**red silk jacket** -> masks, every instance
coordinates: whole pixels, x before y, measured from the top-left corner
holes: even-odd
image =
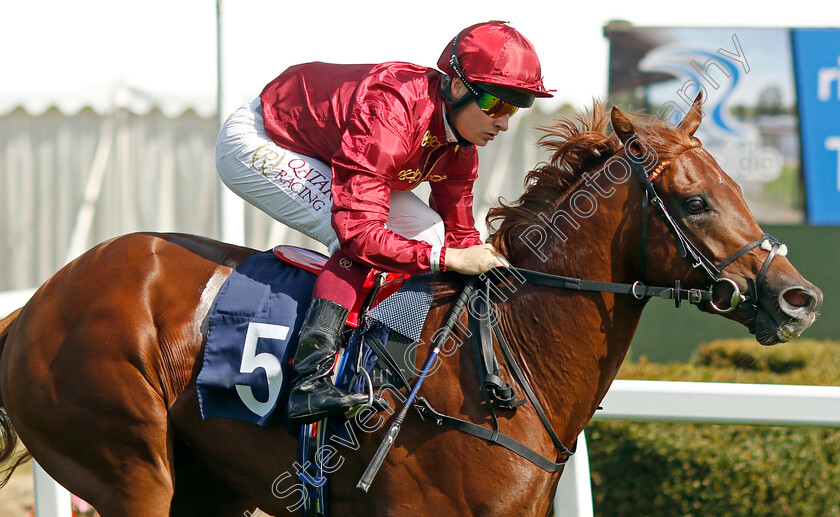
[[[344,252],[361,263],[381,270],[411,274],[429,271],[432,246],[425,242],[407,239],[385,228],[391,190],[411,190],[425,180],[430,182],[431,194],[429,204],[441,217],[445,226],[446,246],[461,248],[482,243],[472,215],[473,197],[472,188],[478,172],[478,155],[474,146],[462,147],[447,139],[440,86],[443,75],[436,70],[405,63],[388,63],[376,65],[337,65],[316,62],[291,67],[267,85],[260,95],[266,133],[280,146],[330,164],[333,172],[332,192],[332,223]]]

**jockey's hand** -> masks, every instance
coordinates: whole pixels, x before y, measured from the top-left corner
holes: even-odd
[[[456,272],[467,275],[476,275],[484,273],[495,267],[506,266],[510,265],[508,261],[490,244],[483,244],[461,249],[457,248],[447,248],[445,255],[445,265],[447,270]]]

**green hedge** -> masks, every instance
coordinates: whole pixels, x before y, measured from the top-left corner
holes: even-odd
[[[596,516],[622,516],[633,517],[652,516],[757,517],[768,516],[815,517],[840,516],[840,428],[801,428],[599,421],[591,423],[586,429]],[[827,385],[840,385],[840,342],[801,340],[775,347],[762,347],[752,340],[725,340],[700,346],[689,364],[625,363],[618,378],[635,379]]]

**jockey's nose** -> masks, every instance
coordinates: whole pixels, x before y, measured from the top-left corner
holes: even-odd
[[[501,131],[506,131],[509,125],[510,115],[506,114],[502,116],[494,119],[496,127]]]

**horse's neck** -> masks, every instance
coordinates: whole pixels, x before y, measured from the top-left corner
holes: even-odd
[[[509,300],[499,304],[503,330],[542,402],[546,405],[553,423],[566,440],[572,440],[589,419],[614,378],[627,351],[641,315],[643,304],[624,296],[605,293],[587,293],[551,288],[538,288],[524,283]],[[636,280],[634,267],[640,250],[641,196],[636,186],[598,181],[599,190],[589,183],[590,197],[578,193],[576,208],[574,193],[566,197],[558,212],[545,219],[554,222],[554,228],[546,228],[546,235],[556,241],[547,245],[555,251],[546,262],[537,255],[519,265],[560,275],[607,282],[630,283]],[[590,215],[585,212],[584,197],[589,201],[596,199],[597,205]],[[588,185],[578,185],[578,191]],[[612,192],[610,196],[597,194]]]
[[[616,175],[600,171],[589,175],[586,180],[580,180],[552,212],[545,211],[538,214],[534,223],[519,239],[521,246],[513,252],[519,266],[567,276],[578,276],[601,281],[624,282],[634,274],[632,266],[636,261],[639,245],[638,237],[641,229],[641,191],[633,179],[627,179],[621,183],[614,181]]]

